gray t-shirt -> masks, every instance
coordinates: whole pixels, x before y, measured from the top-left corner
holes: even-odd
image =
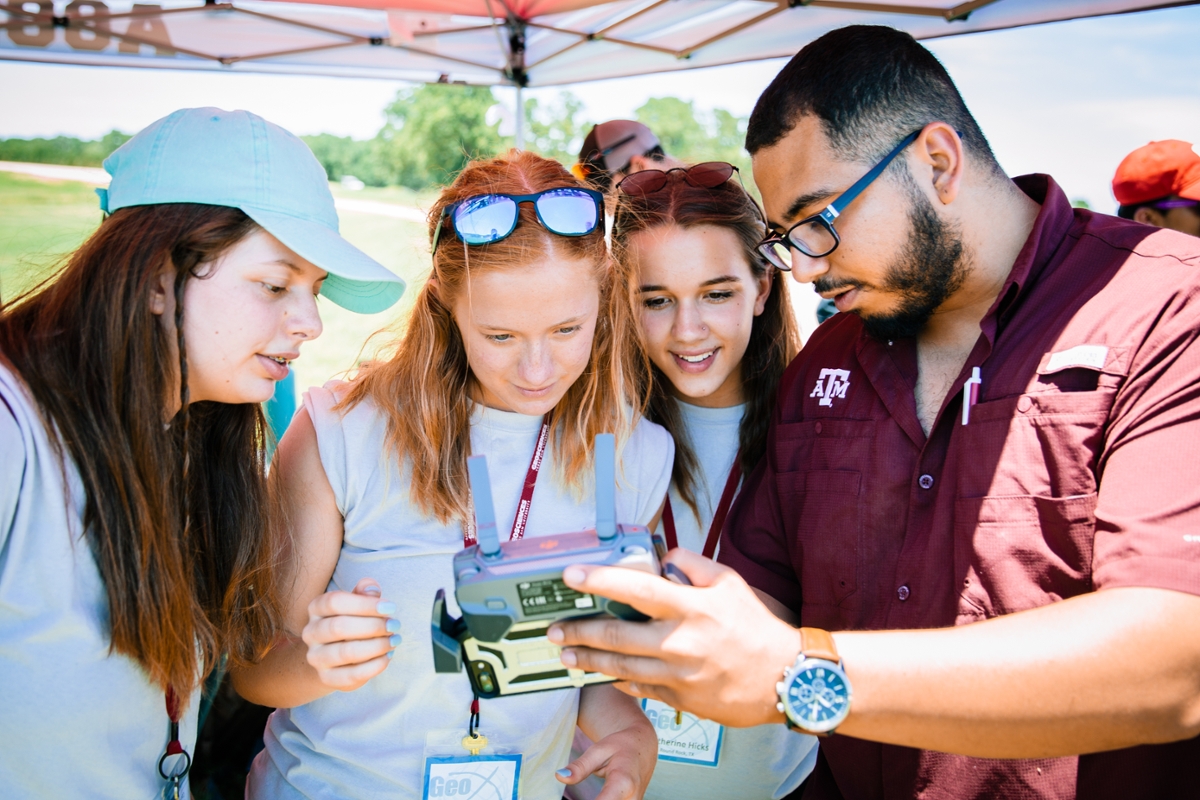
[[[421,512],[410,500],[407,460],[402,464],[386,448],[386,421],[372,402],[363,402],[343,414],[332,410],[345,385],[333,383],[306,391],[303,404],[313,421],[320,458],[344,521],[343,545],[328,589],[348,591],[368,575],[379,582],[384,598],[396,602],[404,639],[386,670],[355,691],[332,693],[307,704],[274,712],[267,725],[264,751],[255,759],[247,789],[247,798],[392,798],[412,800],[422,795],[427,736],[444,731],[466,733],[472,693],[466,674],[437,674],[433,669],[429,616],[436,590],[446,588],[454,614],[452,557],[464,547],[460,523],[443,524]],[[559,800],[563,788],[553,773],[566,765],[577,714],[579,690],[567,689],[482,700],[480,730],[496,745],[521,754],[521,800]],[[541,418],[477,407],[471,419],[471,452],[487,455],[498,529],[504,537],[511,529],[527,468],[541,428]],[[658,510],[669,483],[674,444],[663,428],[643,420],[631,435],[618,464],[617,516],[620,522],[647,524]],[[594,527],[594,491],[590,488],[579,497],[558,482],[553,446],[547,448],[527,520],[526,539]]]
[[[707,799],[765,800],[783,797],[795,789],[814,768],[817,752],[817,738],[789,731],[784,725],[764,725],[750,728],[724,728],[720,735],[720,745],[716,768],[672,759],[672,755],[662,754],[645,796],[646,800]],[[699,520],[682,498],[672,482],[670,493],[679,546],[700,553],[738,450],[738,430],[746,405],[710,409],[681,402],[679,406],[686,431],[700,468],[694,491],[701,515]],[[650,717],[660,730],[660,738],[671,736],[675,728],[672,714],[659,709]]]
[[[102,798],[147,800],[162,796],[167,786],[156,770],[168,740],[169,723],[162,689],[150,682],[138,662],[110,651],[107,596],[89,545],[82,536],[85,493],[73,461],[59,459],[26,386],[0,363],[0,794],[5,798]],[[194,752],[199,691],[191,696],[180,726],[181,741],[188,753]]]

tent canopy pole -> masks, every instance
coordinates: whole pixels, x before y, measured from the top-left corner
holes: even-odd
[[[523,87],[517,84],[516,88],[515,144],[516,149],[521,150],[525,149],[525,139],[524,135],[525,119],[523,96]]]

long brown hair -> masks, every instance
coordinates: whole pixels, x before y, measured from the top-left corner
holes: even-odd
[[[71,257],[60,275],[0,308],[0,352],[27,385],[57,447],[65,447],[87,491],[83,525],[107,593],[112,649],[139,661],[152,681],[187,695],[226,651],[236,664],[254,661],[281,628],[282,616],[276,561],[280,552],[265,475],[266,424],[258,404],[188,403],[186,344],[182,330],[185,285],[257,226],[239,209],[194,204],[166,204],[121,209],[109,217]],[[151,295],[166,270],[174,270],[174,333],[150,309]],[[164,426],[167,403],[179,394],[182,409]]]
[[[517,229],[503,241],[468,248],[456,240],[452,231],[443,228],[440,244],[433,258],[432,278],[436,278],[436,289],[428,282],[421,289],[405,330],[389,359],[366,365],[355,378],[341,407],[371,399],[387,419],[388,444],[398,456],[411,460],[411,497],[417,507],[445,524],[453,519],[466,520],[470,511],[466,458],[470,454],[471,374],[463,341],[451,311],[454,299],[474,274],[487,270],[513,271],[542,258],[582,259],[592,263],[600,292],[599,313],[589,361],[583,373],[549,414],[555,453],[564,483],[579,490],[591,461],[592,441],[597,433],[612,432],[622,446],[642,409],[635,390],[649,370],[638,341],[624,275],[618,273],[605,248],[602,227],[585,236],[569,238],[553,234],[541,226],[531,205],[521,204]],[[557,162],[527,152],[511,151],[501,157],[470,163],[450,186],[444,189],[429,212],[428,224],[431,240],[445,208],[463,199],[487,193],[531,194],[551,188],[583,186]]]
[[[756,250],[766,231],[764,216],[754,200],[733,178],[714,188],[692,186],[677,172],[668,176],[667,184],[657,192],[633,195],[617,190],[612,240],[613,256],[631,272],[635,269],[629,251],[630,240],[636,233],[661,226],[676,225],[684,229],[705,225],[728,229],[738,237],[751,272],[757,278],[769,275],[772,284],[763,313],[754,319],[748,346],[740,365],[747,407],[739,427],[739,447],[742,472],[748,475],[766,452],[767,433],[781,375],[800,349],[800,334],[789,299],[787,283]],[[649,390],[648,418],[666,428],[677,444],[672,479],[681,496],[698,515],[694,487],[699,464],[688,437],[668,378],[654,365]],[[637,292],[637,278],[628,285],[631,293]]]

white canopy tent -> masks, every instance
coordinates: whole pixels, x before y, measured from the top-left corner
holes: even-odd
[[[828,30],[854,23],[885,24],[930,38],[1071,19],[1196,4],[1199,0],[891,0],[864,2],[845,0],[505,0],[231,0],[0,0],[0,60],[151,68],[240,71],[396,79],[423,82],[462,82],[487,85],[544,86],[789,56]]]

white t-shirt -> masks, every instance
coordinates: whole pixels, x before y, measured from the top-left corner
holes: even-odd
[[[169,785],[159,777],[156,766],[168,742],[169,725],[163,690],[149,681],[138,662],[110,651],[107,595],[89,545],[82,533],[85,492],[74,463],[67,455],[65,466],[56,453],[35,404],[24,383],[0,363],[0,794],[7,800],[21,798],[159,798]],[[194,754],[199,690],[191,696],[180,726],[181,744]]]
[[[782,724],[742,728],[724,727],[716,768],[660,759],[645,796],[646,800],[667,800],[678,798],[693,800],[765,800],[784,797],[796,788],[814,768],[817,754],[817,738],[790,731]],[[738,450],[738,430],[746,405],[723,408],[706,408],[679,402],[682,420],[699,465],[699,472],[694,490],[701,515],[699,521],[671,483],[670,494],[679,546],[700,553]]]
[[[454,614],[452,556],[464,547],[460,523],[445,525],[419,511],[411,502],[406,474],[410,470],[384,448],[387,425],[375,406],[367,401],[342,414],[331,411],[341,388],[333,383],[305,393],[304,404],[314,423],[320,457],[344,520],[344,545],[328,589],[350,591],[363,576],[378,580],[383,598],[397,603],[403,639],[386,671],[353,692],[335,692],[302,706],[272,713],[265,734],[265,750],[255,759],[247,789],[247,798],[421,798],[427,733],[454,729],[466,734],[472,691],[466,674],[434,673],[430,628],[432,602],[437,589],[446,588]],[[480,730],[493,743],[522,754],[521,800],[558,800],[563,788],[552,773],[567,765],[578,708],[579,690],[570,689],[481,700]],[[525,475],[541,428],[541,418],[477,407],[471,421],[471,452],[487,456],[499,532],[510,532]],[[642,421],[626,446],[618,470],[617,521],[647,524],[657,512],[669,483],[674,443],[661,427]],[[590,488],[580,501],[554,479],[557,470],[552,445],[547,448],[527,522],[526,538],[594,528],[594,494]]]

